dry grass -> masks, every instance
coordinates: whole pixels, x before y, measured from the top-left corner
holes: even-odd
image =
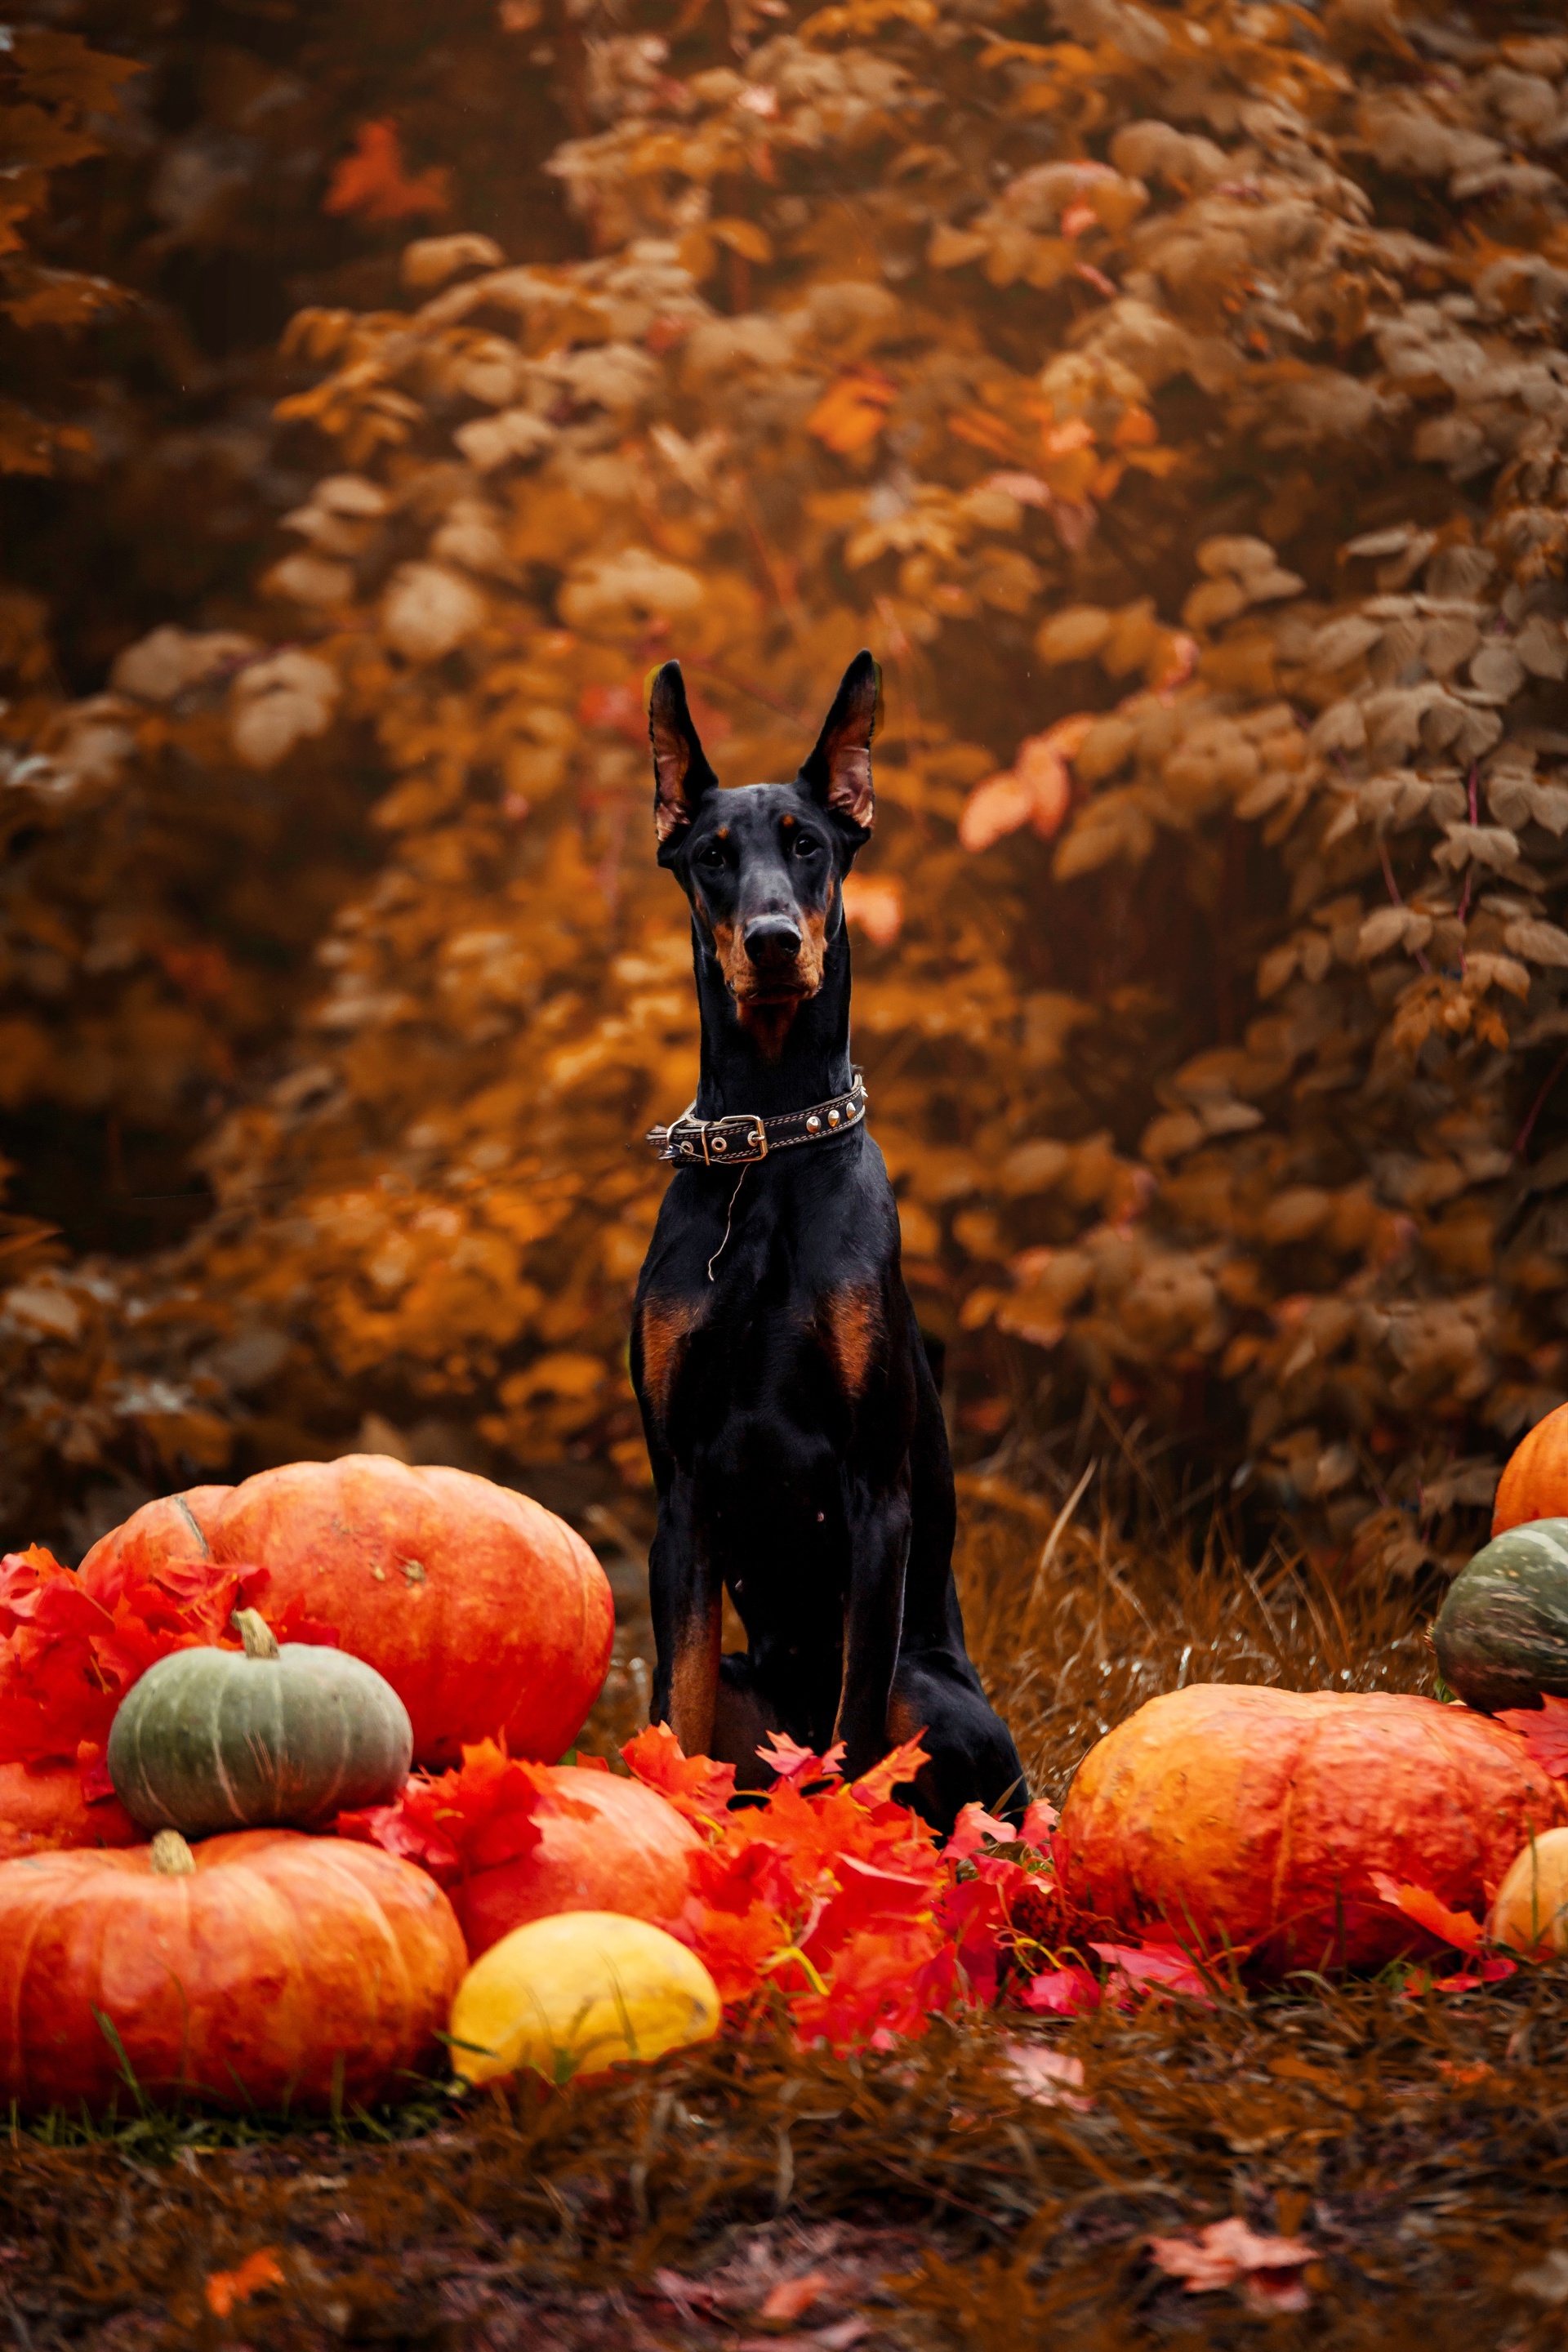
[[[57,2120],[52,2147],[24,2129],[0,2148],[0,2345],[144,2347],[229,2343],[300,2352],[344,2342],[537,2352],[784,2345],[829,2352],[994,2352],[1058,2344],[1111,2352],[1145,2343],[1542,2352],[1563,2340],[1556,2291],[1568,2287],[1568,2105],[1556,2061],[1568,2028],[1568,1973],[1542,1969],[1468,1998],[1408,2000],[1393,1982],[1335,1987],[1312,1980],[1206,2011],[1180,2004],[1045,2028],[996,2019],[939,2023],[926,2041],[891,2055],[846,2063],[769,2044],[712,2049],[601,2087],[488,2096],[458,2110],[436,2094],[396,2116],[294,2136],[147,2120],[94,2144]],[[1138,1522],[1124,1496],[1057,1525],[1061,1501],[1019,1490],[992,1465],[967,1489],[962,1570],[973,1643],[1042,1788],[1056,1790],[1100,1730],[1156,1690],[1202,1677],[1414,1688],[1428,1671],[1418,1612],[1396,1593],[1334,1593],[1278,1553],[1249,1572],[1215,1535]],[[1146,2241],[1233,2213],[1312,2241],[1310,2310],[1262,2321],[1230,2290],[1195,2298],[1151,2265]],[[1082,2059],[1088,2108],[1024,2102],[1006,2076],[1008,2044],[1038,2034]],[[271,2247],[285,2282],[218,2318],[205,2282]],[[820,2301],[796,2321],[760,2316],[770,2285],[807,2270],[824,2280]]]
[[[971,1652],[1012,1729],[1035,1790],[1058,1802],[1077,1764],[1092,1745],[1152,1696],[1190,1684],[1215,1681],[1351,1689],[1430,1690],[1434,1673],[1422,1612],[1406,1587],[1362,1582],[1348,1594],[1277,1543],[1258,1566],[1250,1566],[1219,1517],[1194,1523],[1152,1510],[1153,1527],[1140,1527],[1114,1493],[1097,1496],[1096,1464],[1088,1465],[1088,1486],[1075,1483],[1057,1504],[993,1471],[962,1475],[963,1523],[956,1560]]]

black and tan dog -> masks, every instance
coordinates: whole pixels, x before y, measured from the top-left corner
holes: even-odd
[[[914,1786],[920,1810],[944,1831],[970,1799],[1019,1814],[1026,1796],[1018,1757],[968,1660],[951,1565],[955,1496],[942,1407],[901,1275],[898,1213],[881,1155],[865,1127],[866,1097],[849,1061],[850,956],[841,886],[874,821],[869,756],[879,681],[865,652],[848,668],[817,743],[794,782],[721,791],[693,729],[678,664],[657,673],[650,709],[658,855],[689,898],[701,1032],[700,1088],[690,1111],[649,1139],[676,1164],[638,1286],[630,1360],[660,1502],[649,1577],[658,1657],[651,1713],[672,1727],[685,1750],[734,1762],[742,1787],[765,1784],[757,1745],[775,1728],[819,1751],[841,1738],[851,1776],[923,1727],[930,1759]],[[721,1594],[726,1586],[748,1633],[747,1653],[721,1656]]]

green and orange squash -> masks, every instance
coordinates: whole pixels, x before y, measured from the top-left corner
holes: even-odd
[[[1568,1517],[1552,1517],[1510,1526],[1478,1552],[1453,1580],[1431,1630],[1438,1667],[1447,1685],[1469,1706],[1490,1714],[1506,1708],[1536,1706],[1543,1696],[1568,1696]]]

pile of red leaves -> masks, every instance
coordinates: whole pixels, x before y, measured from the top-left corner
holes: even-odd
[[[622,1749],[631,1773],[662,1796],[700,1832],[682,1914],[669,1925],[711,1971],[733,2027],[784,2012],[803,2046],[883,2049],[925,2031],[931,2018],[959,2004],[993,2005],[1005,1992],[1034,2011],[1061,2014],[1157,1990],[1205,1996],[1202,1972],[1172,1945],[1145,1948],[1072,1940],[1088,1924],[1068,1918],[1055,1879],[1050,1805],[1032,1804],[1019,1832],[970,1804],[944,1848],[921,1817],[894,1797],[926,1760],[917,1740],[899,1748],[856,1782],[843,1780],[840,1748],[821,1757],[775,1734],[763,1752],[776,1775],[769,1790],[735,1806],[734,1767],[685,1755],[667,1726],[653,1726]],[[338,1830],[418,1863],[448,1887],[476,1871],[524,1856],[538,1842],[542,1817],[576,1809],[558,1773],[511,1759],[488,1741],[467,1750],[459,1771],[412,1778],[396,1804],[339,1818]]]
[[[230,1628],[234,1610],[254,1604],[268,1581],[268,1570],[252,1566],[174,1560],[130,1576],[110,1610],[42,1546],[0,1558],[0,1763],[21,1762],[32,1768],[75,1763],[81,1770],[84,1792],[89,1800],[110,1793],[102,1759],[110,1721],[124,1693],[156,1660],[177,1649],[200,1645],[239,1645]],[[311,1627],[310,1639],[336,1642],[327,1628]],[[274,1626],[287,1639],[292,1628]]]

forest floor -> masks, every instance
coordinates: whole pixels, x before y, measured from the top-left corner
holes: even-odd
[[[1562,2342],[1568,2293],[1568,1971],[1541,1969],[1473,1993],[1410,1995],[1395,1978],[1343,1986],[1302,1977],[1277,1990],[1043,2024],[1016,2013],[935,2022],[926,2038],[888,2054],[840,2060],[767,2040],[714,2045],[597,2086],[488,2092],[459,2108],[435,2089],[399,2112],[304,2130],[137,2116],[98,2136],[65,2119],[0,2140],[0,2347],[239,2346],[299,2352],[352,2343],[484,2352],[772,2347],[773,2352],[994,2352],[1057,2343],[1107,2352],[1146,2342],[1541,2352]],[[967,1479],[963,1566],[973,1641],[1042,1791],[1057,1795],[1087,1745],[1152,1692],[1204,1678],[1412,1689],[1429,1678],[1421,1612],[1399,1593],[1338,1594],[1279,1559],[1248,1574],[1233,1558],[1193,1564],[1176,1534],[1058,1524],[1056,1507],[1000,1475]],[[1190,2236],[1228,2217],[1307,2242],[1301,2269],[1193,2291],[1152,2259],[1151,2237]],[[635,1580],[611,1559],[626,1617],[610,1714],[637,1703]],[[1034,2068],[1041,2047],[1079,2062],[1082,2083]],[[637,1512],[605,1540],[636,1546]]]

